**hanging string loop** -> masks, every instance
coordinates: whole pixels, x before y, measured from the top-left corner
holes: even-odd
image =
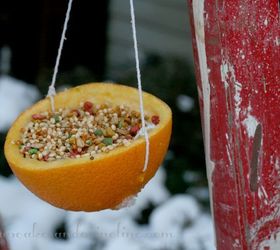
[[[57,54],[55,66],[51,84],[49,87],[48,94],[47,96],[49,97],[51,102],[51,106],[52,112],[55,112],[54,96],[56,95],[55,85],[58,71],[60,60],[64,44],[65,39],[66,41],[66,36],[67,27],[70,16],[72,5],[73,0],[69,0],[68,3],[67,10],[64,22],[63,29],[62,33],[58,50],[58,54]]]
[[[149,161],[149,144],[150,146],[148,134],[145,121],[145,116],[143,100],[143,95],[141,77],[139,58],[138,46],[136,30],[134,4],[133,0],[130,0],[130,7],[131,19],[133,38],[134,43],[135,59],[136,65],[137,79],[139,99],[139,106],[141,115],[142,129],[145,139],[145,160],[143,170],[144,173],[147,169]],[[69,0],[66,14],[62,33],[58,50],[58,52],[54,69],[54,73],[53,73],[51,85],[49,86],[48,95],[47,95],[50,99],[52,112],[55,112],[55,108],[54,97],[56,94],[55,86],[59,65],[62,52],[64,43],[66,39],[66,35],[67,27],[70,16],[72,5],[73,0]]]
[[[138,45],[137,38],[136,30],[135,17],[134,3],[133,0],[130,0],[131,20],[133,37],[134,45],[135,57],[136,65],[137,79],[139,98],[139,102],[141,117],[142,126],[142,130],[144,134],[145,140],[145,159],[143,171],[144,172],[146,171],[148,166],[149,160],[149,150],[150,144],[147,130],[145,120],[145,116],[143,98],[141,75],[139,59]]]

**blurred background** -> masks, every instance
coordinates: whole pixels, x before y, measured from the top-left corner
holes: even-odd
[[[18,114],[33,103],[46,95],[52,75],[68,1],[40,0],[23,1],[12,0],[0,2],[0,181],[0,212],[10,250],[46,249],[109,250],[158,250],[207,250],[214,249],[214,237],[210,213],[209,202],[199,110],[192,55],[191,36],[186,0],[135,0],[136,20],[142,75],[143,89],[159,97],[169,104],[173,112],[173,135],[165,161],[155,177],[136,198],[133,206],[116,211],[107,210],[96,213],[70,212],[55,208],[38,199],[21,185],[13,176],[5,160],[3,149],[6,134],[9,127]],[[87,82],[104,81],[116,82],[136,87],[136,77],[133,45],[130,20],[129,0],[78,1],[74,0],[57,80],[57,88],[61,90]]]

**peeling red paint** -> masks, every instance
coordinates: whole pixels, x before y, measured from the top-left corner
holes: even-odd
[[[218,250],[243,249],[257,249],[263,241],[270,238],[273,233],[280,232],[280,86],[280,33],[279,0],[188,0],[192,26],[194,54],[198,89],[201,107],[201,114],[205,114],[205,109],[209,109],[209,121],[205,121],[206,116],[202,115],[202,122],[204,126],[204,140],[208,136],[205,131],[206,126],[210,126],[209,146],[210,156],[209,160],[213,162],[214,168],[209,177],[210,187],[212,191],[213,215],[214,216]],[[201,45],[199,39],[204,42],[208,70],[207,74],[208,86],[210,93],[210,107],[206,107],[203,80],[203,73],[201,69]],[[256,126],[261,126],[261,141],[258,151],[257,159],[253,157],[253,149]],[[203,4],[203,17],[204,25],[201,29],[196,23],[198,13],[194,12],[196,5]],[[252,171],[252,158],[256,168],[257,178],[250,178]]]

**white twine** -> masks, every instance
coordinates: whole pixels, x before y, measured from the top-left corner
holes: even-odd
[[[145,160],[143,170],[144,173],[147,169],[149,161],[149,149],[150,145],[145,120],[143,100],[143,96],[141,79],[141,75],[139,61],[138,45],[137,40],[135,20],[135,13],[133,0],[130,0],[131,20],[133,36],[134,43],[135,57],[136,64],[137,80],[139,97],[142,126],[142,130],[144,134],[146,144]],[[64,43],[64,40],[66,40],[65,36],[70,15],[73,0],[69,0],[66,14],[62,33],[59,47],[55,66],[51,84],[49,87],[48,94],[47,96],[50,98],[52,111],[55,112],[54,96],[56,95],[55,84],[59,66],[62,51]]]
[[[149,160],[149,148],[150,144],[145,121],[144,109],[143,100],[143,94],[142,90],[141,75],[139,61],[138,47],[136,31],[135,18],[135,13],[133,0],[130,0],[131,20],[133,36],[134,43],[135,57],[136,64],[137,78],[138,89],[140,106],[141,119],[142,123],[142,128],[145,138],[146,146],[145,161],[143,171],[144,173],[147,169],[147,168]]]
[[[59,47],[55,65],[54,72],[52,77],[52,81],[50,87],[49,85],[48,95],[46,95],[50,98],[51,104],[52,112],[55,112],[54,96],[56,95],[55,85],[60,61],[62,51],[64,43],[65,39],[66,41],[65,33],[66,35],[67,25],[69,20],[72,4],[73,0],[69,0],[66,14],[64,24]]]

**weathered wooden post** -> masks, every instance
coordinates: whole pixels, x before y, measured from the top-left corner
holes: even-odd
[[[193,42],[197,81],[200,102],[203,127],[209,186],[211,193],[212,211],[215,224],[217,250],[246,249],[280,250],[280,244],[280,16],[279,0],[188,0],[193,34]]]

